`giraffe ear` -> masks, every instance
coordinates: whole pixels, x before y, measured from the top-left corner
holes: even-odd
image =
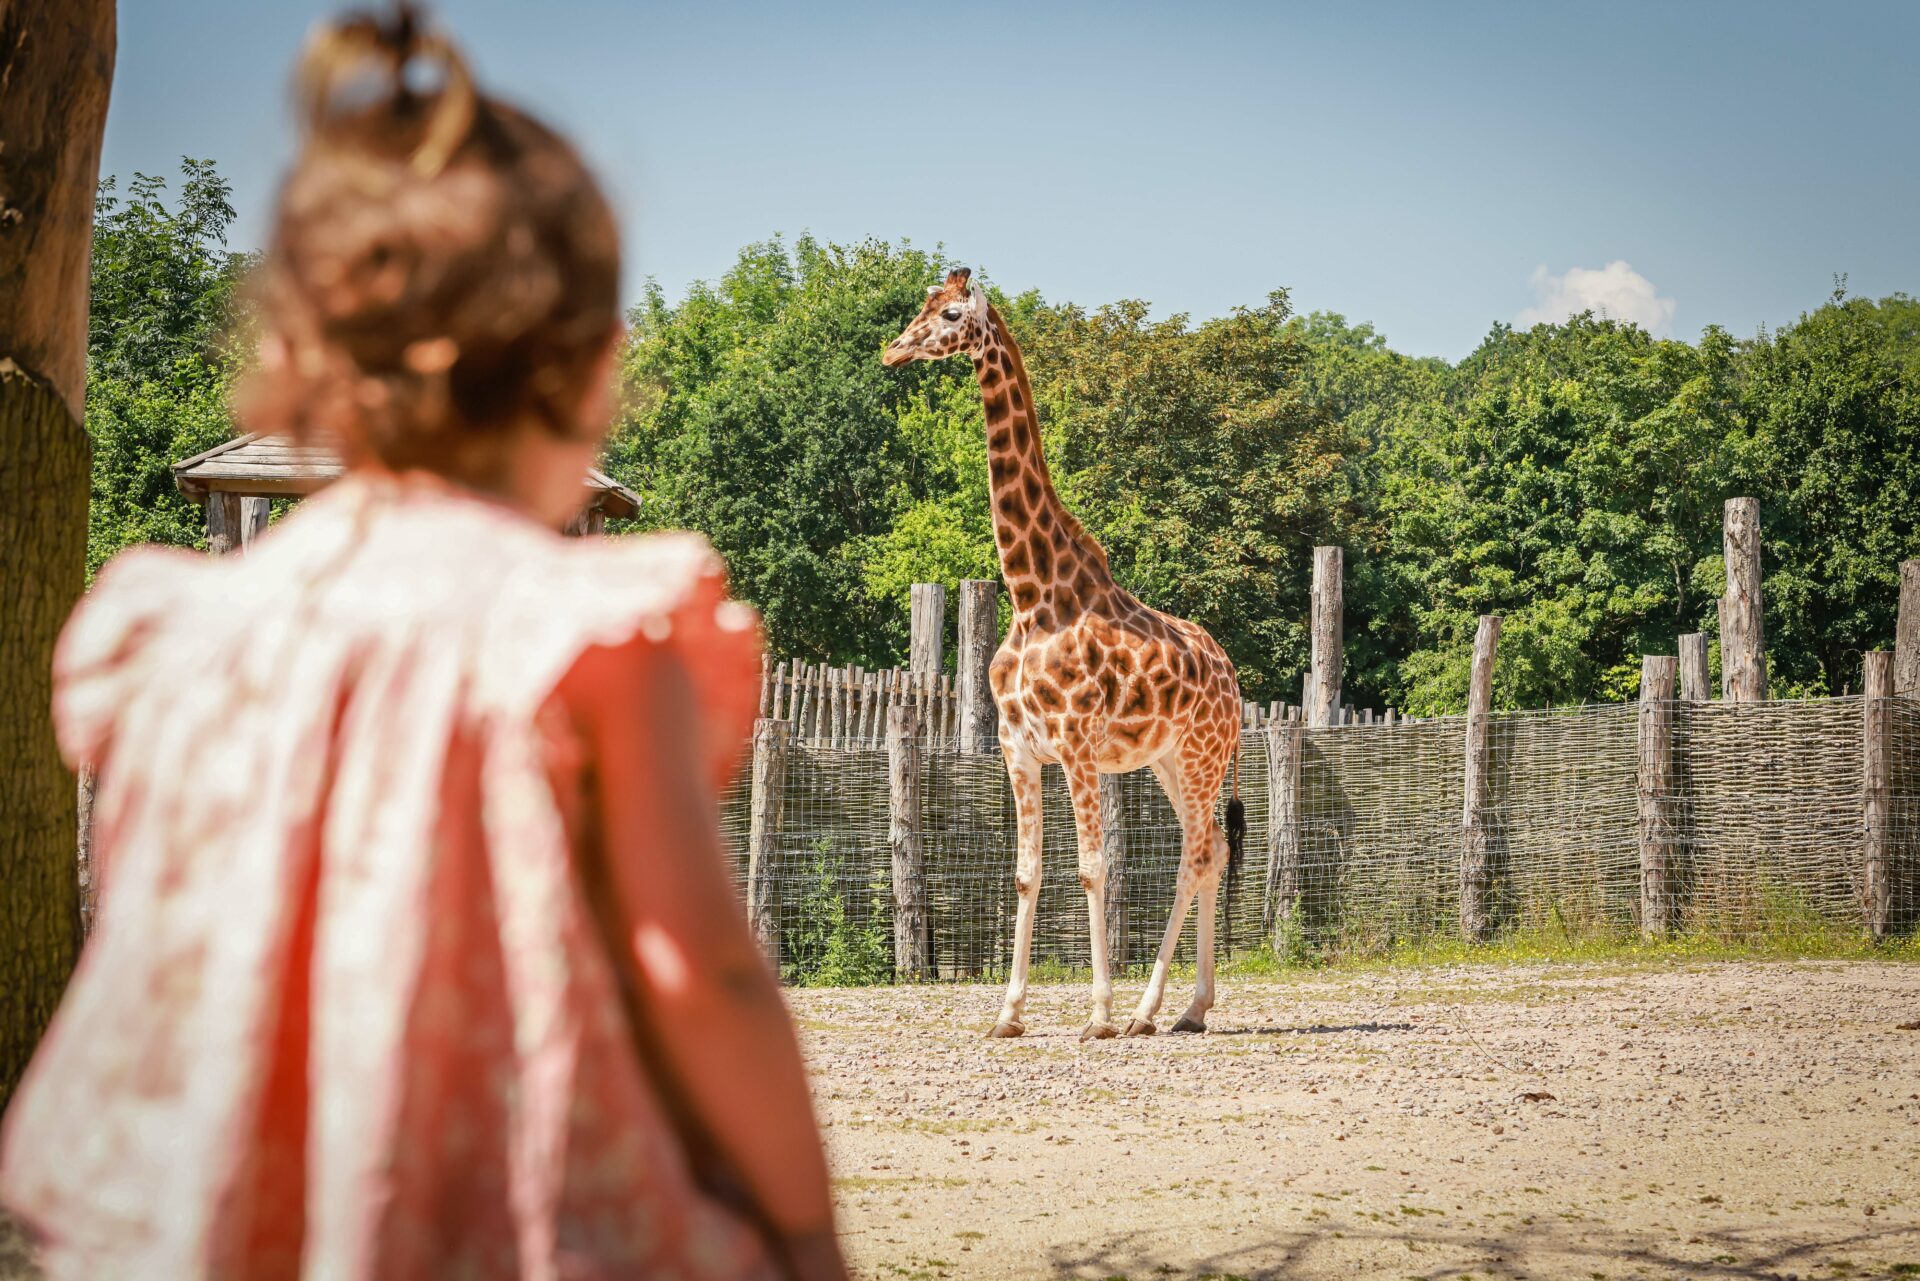
[[[976,283],[971,286],[970,294],[972,306],[984,317],[989,304],[982,285]]]
[[[971,276],[971,270],[967,268],[959,268],[949,273],[946,283],[949,288],[966,288]]]

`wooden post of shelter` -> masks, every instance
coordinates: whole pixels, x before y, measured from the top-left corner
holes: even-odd
[[[242,524],[241,495],[228,492],[212,492],[206,496],[205,515],[209,553],[215,555],[238,554],[242,549]]]
[[[1768,698],[1768,684],[1763,617],[1760,514],[1756,498],[1739,497],[1726,500],[1723,527],[1723,545],[1727,588],[1719,603],[1724,699],[1731,702],[1758,702]]]
[[[1637,802],[1641,924],[1642,935],[1651,938],[1665,937],[1676,923],[1677,898],[1674,879],[1674,843],[1669,813],[1675,788],[1672,738],[1678,659],[1665,656],[1643,656],[1637,732]]]
[[[910,590],[910,635],[909,670],[917,677],[940,672],[943,665],[943,647],[947,593],[944,585],[935,583],[914,583]]]
[[[1295,913],[1302,909],[1303,884],[1298,809],[1302,746],[1302,725],[1290,719],[1276,721],[1265,728],[1269,793],[1268,864],[1262,931],[1275,941],[1276,951],[1281,951],[1282,936]]]
[[[1466,727],[1461,865],[1459,870],[1460,920],[1462,935],[1469,942],[1483,942],[1491,931],[1491,845],[1488,827],[1491,790],[1489,732],[1492,678],[1501,620],[1496,614],[1479,617],[1473,653]]]
[[[750,775],[750,817],[747,894],[749,922],[753,933],[777,972],[780,964],[780,910],[776,864],[786,776],[786,766],[792,730],[791,722],[763,718],[755,724]]]
[[[1307,706],[1308,723],[1317,728],[1340,723],[1341,692],[1343,660],[1343,549],[1336,546],[1316,546],[1313,558],[1310,625],[1312,686]]]
[[[957,666],[959,710],[959,752],[966,754],[991,753],[997,740],[997,711],[990,685],[989,669],[998,645],[998,581],[970,579],[960,583]]]
[[[1678,645],[1678,684],[1680,701],[1689,702],[1706,702],[1711,700],[1712,692],[1709,656],[1709,636],[1702,631],[1680,635]]]
[[[922,837],[920,771],[922,722],[915,703],[904,699],[889,709],[886,733],[889,787],[889,816],[888,831],[894,915],[893,949],[895,977],[916,980],[932,976],[930,919]]]
[[[1865,922],[1870,935],[1877,942],[1886,937],[1892,925],[1893,884],[1892,777],[1893,770],[1892,731],[1894,684],[1894,653],[1873,650],[1864,655],[1862,745],[1864,838],[1863,899]]]
[[[1920,697],[1920,558],[1901,562],[1898,611],[1896,627],[1893,673],[1893,692],[1897,695]]]
[[[239,526],[239,546],[244,553],[267,531],[271,514],[271,499],[259,496],[240,497]]]

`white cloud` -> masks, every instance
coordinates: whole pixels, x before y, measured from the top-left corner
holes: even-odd
[[[1676,308],[1675,299],[1659,296],[1655,285],[1623,260],[1615,260],[1598,269],[1575,267],[1558,276],[1550,274],[1544,265],[1535,268],[1529,280],[1537,299],[1536,305],[1523,310],[1516,316],[1515,324],[1522,329],[1540,323],[1560,323],[1570,316],[1589,310],[1611,319],[1631,322],[1660,337],[1668,333]]]

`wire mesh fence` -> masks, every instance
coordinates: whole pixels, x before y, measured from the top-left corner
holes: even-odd
[[[1868,835],[1862,698],[1788,702],[1670,704],[1670,770],[1651,796],[1641,758],[1642,704],[1494,714],[1489,718],[1485,801],[1477,814],[1487,834],[1486,906],[1493,938],[1545,931],[1572,940],[1636,937],[1647,926],[1642,863],[1651,840],[1665,860],[1672,930],[1734,943],[1808,929],[1857,935],[1864,929]],[[1220,896],[1220,937],[1240,951],[1260,944],[1324,955],[1373,955],[1460,936],[1466,722],[1455,718],[1310,728],[1288,721],[1246,731],[1237,769],[1248,822],[1247,856],[1231,893]],[[757,868],[785,976],[794,981],[885,981],[892,976],[893,861],[889,841],[889,757],[880,739],[788,736],[777,801]],[[942,979],[1000,976],[1012,959],[1016,813],[999,754],[969,754],[949,735],[919,739],[918,819],[934,973]],[[1112,956],[1125,968],[1150,964],[1171,909],[1182,836],[1172,809],[1148,770],[1117,779],[1118,834],[1109,840]],[[1880,700],[1889,787],[1877,824],[1887,855],[1888,929],[1909,935],[1920,921],[1920,701]],[[1059,770],[1045,771],[1043,869],[1034,943],[1037,964],[1086,965],[1090,928],[1069,798]],[[744,776],[722,801],[722,827],[743,893],[748,890],[752,797]]]

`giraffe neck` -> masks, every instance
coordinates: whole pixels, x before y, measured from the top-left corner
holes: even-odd
[[[1001,569],[1011,595],[1016,623],[1024,619],[1044,625],[1062,622],[1104,600],[1113,583],[1104,550],[1063,505],[1053,485],[1043,451],[1034,401],[1021,353],[996,309],[989,308],[989,342],[973,360],[985,407],[994,530]]]

